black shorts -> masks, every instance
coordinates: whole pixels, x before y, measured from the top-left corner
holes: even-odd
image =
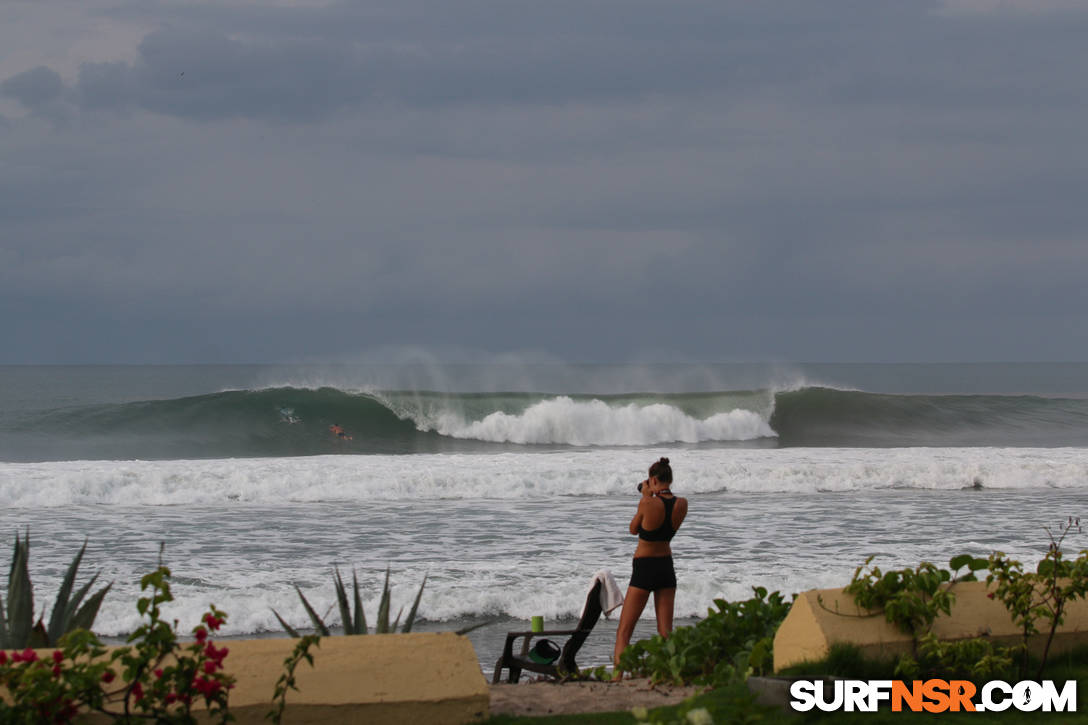
[[[677,582],[672,557],[666,556],[664,557],[640,557],[632,559],[632,575],[628,586],[652,591],[677,587]]]

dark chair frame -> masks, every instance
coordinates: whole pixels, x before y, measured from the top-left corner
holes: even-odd
[[[523,669],[561,679],[566,675],[578,673],[578,668],[575,659],[577,653],[603,613],[600,601],[601,582],[597,581],[587,596],[585,607],[576,628],[568,630],[549,630],[537,632],[508,632],[502,654],[496,663],[492,683],[500,683],[503,669],[509,669],[508,683],[517,683]],[[539,664],[528,657],[533,638],[568,636],[567,640],[563,646],[560,657],[553,664]],[[520,638],[524,638],[519,654],[514,655],[514,642]]]

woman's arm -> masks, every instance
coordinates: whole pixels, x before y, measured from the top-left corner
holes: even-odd
[[[686,517],[688,510],[688,502],[686,498],[678,498],[672,516],[674,530],[678,529]]]
[[[643,498],[640,502],[637,510],[629,525],[629,532],[633,535],[637,535],[642,522],[644,513],[646,498]]]
[[[636,512],[629,525],[629,531],[631,535],[637,535],[645,514],[648,508],[648,502],[653,501],[653,496],[647,481],[643,481],[641,488],[641,498]]]

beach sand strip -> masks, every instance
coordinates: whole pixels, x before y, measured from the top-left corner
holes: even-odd
[[[542,680],[512,684],[490,684],[490,714],[497,715],[534,716],[627,710],[637,706],[651,708],[678,703],[700,692],[705,688],[691,686],[651,685],[648,679],[629,679],[617,682],[605,682],[593,681],[560,683]]]

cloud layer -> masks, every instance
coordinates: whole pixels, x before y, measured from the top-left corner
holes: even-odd
[[[573,361],[668,358],[837,360],[1086,359],[1084,271],[1088,260],[1084,203],[1088,93],[1080,77],[1088,13],[1075,3],[949,2],[573,2],[223,3],[94,1],[54,8],[27,3],[21,23],[38,37],[17,37],[19,22],[1,22],[0,87],[0,297],[5,345],[0,362],[213,362],[336,358],[390,345],[459,346],[499,353],[530,348]]]

